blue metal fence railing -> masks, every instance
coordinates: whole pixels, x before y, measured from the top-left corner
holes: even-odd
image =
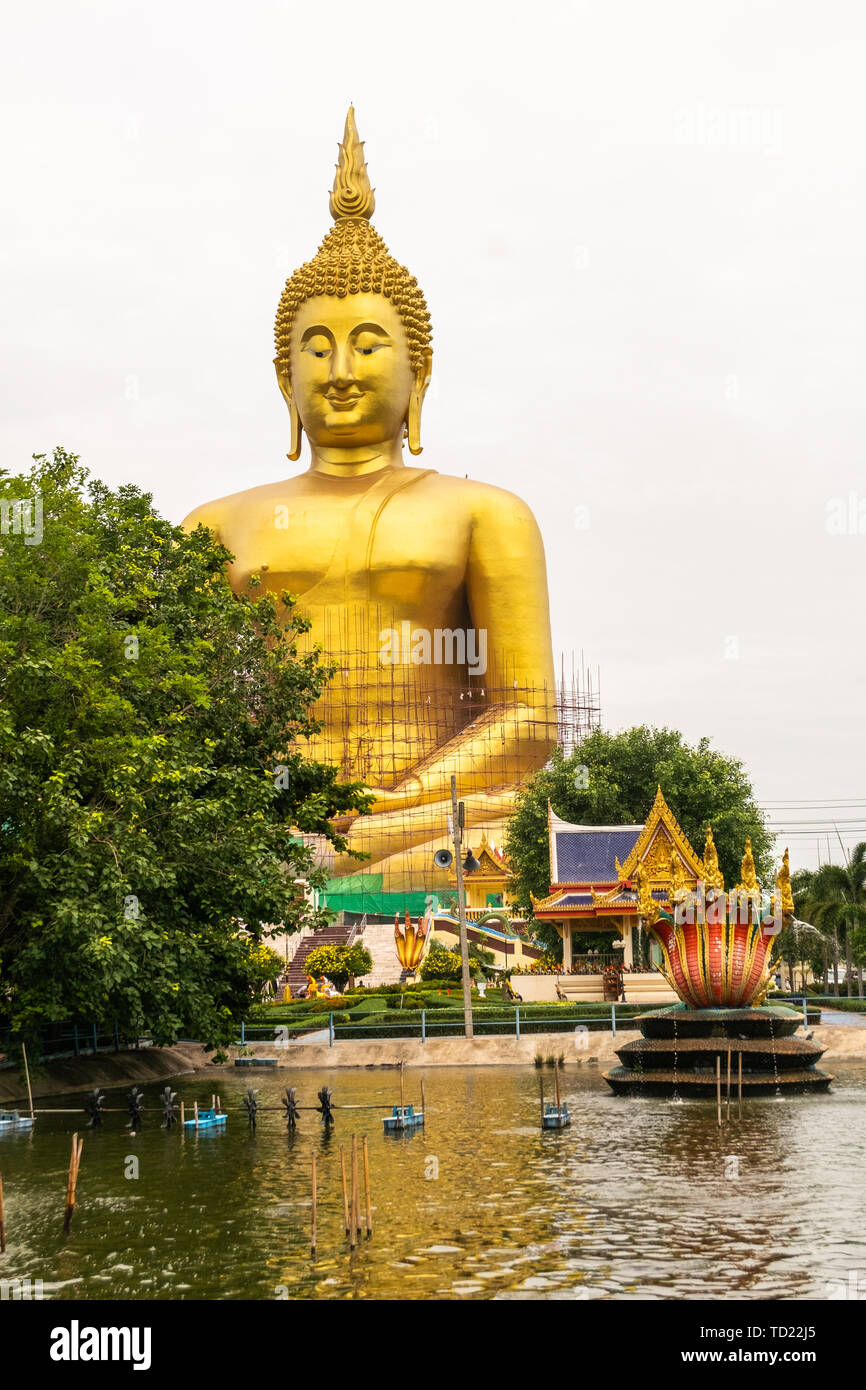
[[[414,1018],[390,1018],[368,1015],[369,1022],[353,1021],[350,1017],[332,1012],[317,1021],[312,1018],[289,1029],[284,1025],[241,1025],[240,1046],[255,1041],[287,1047],[293,1037],[296,1041],[308,1040],[311,1034],[326,1036],[331,1047],[338,1041],[374,1037],[398,1036],[419,1039],[423,1043],[434,1037],[463,1037],[464,1025],[462,1012],[449,1019],[438,1018],[439,1010],[419,1010]],[[572,1013],[561,1006],[541,1012],[529,1012],[525,1006],[514,1008],[513,1020],[502,1016],[485,1018],[484,1009],[473,1012],[473,1028],[475,1035],[521,1036],[554,1032],[587,1033],[591,1031],[610,1031],[615,1038],[623,1028],[637,1028],[637,1021],[641,1014],[656,1010],[656,1005],[623,1005],[621,1001],[611,1001],[603,1012]],[[803,996],[777,1001],[802,1011],[802,1025],[808,1030],[809,1022],[808,1006],[815,1003],[814,999]]]
[[[433,1037],[462,1036],[464,1029],[463,1015],[449,1019],[437,1018],[438,1010],[420,1010],[414,1018],[380,1019],[368,1022],[354,1022],[348,1017],[342,1022],[340,1013],[330,1013],[294,1026],[291,1031],[284,1025],[253,1024],[241,1023],[239,1038],[235,1045],[244,1047],[255,1042],[282,1047],[288,1046],[292,1039],[308,1039],[311,1034],[327,1035],[329,1047],[342,1038],[389,1035],[419,1038],[423,1044]],[[611,1031],[616,1036],[618,1026],[627,1026],[653,1006],[634,1006],[626,1012],[614,1002],[603,1013],[573,1014],[562,1009],[534,1013],[516,1006],[512,1021],[506,1017],[485,1018],[483,1010],[473,1013],[473,1029],[476,1035],[485,1034],[512,1035],[518,1040],[524,1035],[555,1031]]]
[[[355,1022],[345,1014],[336,1011],[311,1018],[298,1025],[240,1023],[237,1046],[244,1047],[253,1042],[285,1047],[294,1038],[308,1038],[310,1033],[317,1033],[332,1046],[342,1039],[396,1036],[419,1039],[423,1044],[433,1037],[463,1037],[464,1025],[462,1011],[442,1020],[439,1009],[414,1011],[412,1018],[365,1015],[369,1022]],[[636,1027],[639,1015],[657,1008],[653,1005],[625,1005],[613,1001],[602,1011],[572,1013],[568,1007],[560,1005],[536,1013],[532,1006],[516,1006],[512,1018],[498,1008],[490,1011],[497,1016],[485,1018],[485,1008],[473,1010],[473,1028],[476,1035],[527,1036],[538,1033],[609,1030],[615,1037],[622,1028]],[[146,1030],[136,1037],[123,1036],[116,1025],[72,1024],[48,1028],[40,1040],[41,1056],[49,1061],[152,1045],[152,1039]],[[842,1005],[857,1006],[856,997],[849,1001],[831,996],[777,996],[772,1002],[801,1011],[803,1027],[808,1029],[818,1009]],[[0,1070],[17,1066],[17,1062],[4,1055],[12,1042],[9,1027],[0,1028]]]

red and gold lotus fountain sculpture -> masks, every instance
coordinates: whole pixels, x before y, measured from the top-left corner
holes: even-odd
[[[703,878],[694,890],[685,884],[681,861],[672,853],[670,894],[671,912],[653,895],[646,877],[638,871],[636,875],[641,917],[663,951],[663,964],[659,967],[673,989],[688,1007],[697,1009],[759,1006],[764,1001],[775,967],[774,947],[779,931],[793,919],[794,907],[790,881],[789,857],[786,849],[772,898],[766,898],[757,879],[750,841],[746,841],[739,885],[726,894],[711,829],[707,836],[702,864]]]

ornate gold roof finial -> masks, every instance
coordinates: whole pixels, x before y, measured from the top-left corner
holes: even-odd
[[[633,878],[637,892],[638,908],[640,915],[649,926],[655,925],[660,915],[660,907],[653,897],[650,885],[642,863],[638,863],[634,871]]]
[[[671,848],[670,870],[671,888],[671,902],[679,901],[687,887],[687,876],[682,861],[672,843]]]
[[[744,853],[741,865],[741,881],[738,888],[750,894],[760,891],[760,884],[757,878],[755,865],[750,838],[746,838]]]
[[[724,878],[719,866],[718,855],[714,843],[711,825],[708,825],[702,864],[705,884],[706,888],[724,889]]]
[[[782,863],[776,878],[776,895],[781,898],[781,910],[783,918],[794,916],[794,903],[791,885],[791,878],[789,864],[789,851],[786,847],[783,857]]]
[[[374,191],[370,184],[363,152],[363,143],[359,138],[354,115],[354,108],[350,105],[346,118],[343,140],[339,146],[339,157],[329,205],[331,214],[335,221],[345,218],[362,218],[370,220],[375,209]]]

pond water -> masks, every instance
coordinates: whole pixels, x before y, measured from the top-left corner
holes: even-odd
[[[392,1070],[279,1073],[216,1069],[174,1084],[188,1108],[217,1090],[231,1115],[224,1131],[164,1131],[157,1113],[132,1137],[122,1115],[106,1115],[103,1130],[89,1131],[74,1114],[39,1115],[34,1132],[0,1136],[8,1247],[0,1262],[0,1278],[41,1280],[45,1299],[504,1298],[741,1298],[826,1299],[855,1277],[866,1292],[866,1064],[836,1065],[836,1082],[825,1096],[753,1098],[719,1130],[713,1101],[614,1097],[596,1069],[564,1070],[563,1091],[574,1116],[570,1130],[542,1134],[539,1125],[538,1074],[533,1068],[431,1069],[425,1072],[427,1128],[410,1136],[385,1137],[381,1117],[399,1097],[399,1076]],[[354,1134],[369,1136],[374,1233],[350,1254],[343,1233],[339,1151]],[[336,1127],[326,1139],[318,1115],[304,1110],[299,1131],[289,1139],[280,1111],[261,1112],[254,1136],[238,1108],[247,1085],[258,1087],[260,1105],[278,1105],[283,1085],[296,1084],[300,1104],[312,1106],[323,1082],[332,1085],[336,1105],[381,1104],[381,1110],[337,1110]],[[70,1236],[61,1233],[71,1132],[85,1134],[76,1212]],[[318,1158],[318,1258],[309,1257],[311,1157]],[[406,1100],[418,1100],[419,1072],[406,1075]],[[124,1105],[124,1092],[106,1092],[106,1105]],[[156,1106],[160,1087],[147,1087],[145,1104]],[[552,1094],[552,1072],[543,1070],[546,1091]]]

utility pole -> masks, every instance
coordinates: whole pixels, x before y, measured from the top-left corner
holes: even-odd
[[[473,1039],[472,1003],[471,998],[471,982],[469,970],[468,949],[462,855],[462,836],[464,816],[464,804],[457,802],[456,776],[451,775],[452,823],[451,827],[455,858],[460,932],[460,942],[464,1006],[465,1036]]]

